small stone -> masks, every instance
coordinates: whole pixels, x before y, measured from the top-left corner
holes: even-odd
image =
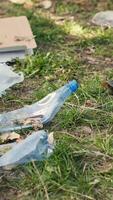
[[[98,13],[92,18],[91,22],[96,25],[99,25],[103,27],[113,27],[113,11],[108,11],[110,10],[106,11],[102,11]]]
[[[87,126],[83,126],[82,128],[81,126],[81,132],[84,134],[88,135],[92,134],[92,129],[91,128]]]
[[[44,0],[46,1],[42,1],[41,4],[42,5],[44,9],[48,9],[51,8],[52,4],[53,3],[49,0]]]

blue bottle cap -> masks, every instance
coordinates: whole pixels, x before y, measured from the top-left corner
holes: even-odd
[[[69,85],[71,92],[74,92],[78,89],[79,85],[76,81],[77,80],[73,80],[69,82]]]

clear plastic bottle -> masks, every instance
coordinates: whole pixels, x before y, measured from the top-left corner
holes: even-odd
[[[31,105],[26,106],[20,109],[15,110],[10,112],[4,113],[0,115],[0,130],[1,132],[1,128],[8,125],[9,126],[14,126],[14,123],[17,122],[21,121],[28,118],[36,118],[40,119],[43,124],[44,124],[52,120],[61,107],[65,101],[71,94],[77,90],[79,85],[78,84],[74,79],[73,81],[71,81],[62,87],[51,93],[41,100]]]

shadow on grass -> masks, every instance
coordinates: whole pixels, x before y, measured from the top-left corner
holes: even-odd
[[[97,27],[93,27],[85,22],[84,21],[84,25],[79,24],[79,20],[75,20],[71,23],[70,19],[68,20],[68,24],[64,19],[64,23],[61,25],[55,23],[55,20],[53,20],[48,17],[39,11],[35,8],[30,10],[26,9],[21,6],[17,5],[13,5],[9,8],[8,15],[13,15],[18,16],[23,15],[27,16],[28,19],[31,25],[32,30],[35,37],[38,49],[40,49],[40,47],[42,47],[44,51],[49,48],[56,47],[54,48],[61,47],[62,49],[62,44],[65,45],[65,43],[74,45],[78,48],[82,48],[94,45],[97,46],[104,46],[111,45],[111,42],[113,42],[113,36],[112,38],[113,30],[110,29],[106,30],[101,30],[103,29]],[[89,34],[91,35],[92,33],[92,37],[88,36]],[[84,15],[82,11],[81,10],[81,15],[83,14]],[[56,16],[58,16],[57,14],[56,12]]]

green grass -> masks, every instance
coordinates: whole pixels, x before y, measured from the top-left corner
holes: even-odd
[[[56,8],[55,10],[57,11],[55,12],[61,15],[64,14],[74,14],[78,12],[80,12],[80,8],[79,7],[76,3],[72,3],[72,2],[67,3],[64,1],[57,1]]]
[[[30,199],[37,200],[90,200],[113,200],[113,109],[113,97],[106,88],[102,87],[102,82],[113,78],[112,60],[113,40],[113,29],[103,29],[88,24],[93,14],[97,12],[99,3],[95,0],[92,4],[81,5],[73,3],[67,3],[64,1],[57,1],[55,9],[55,15],[73,15],[77,18],[74,22],[66,19],[61,25],[55,24],[56,21],[49,18],[46,11],[34,8],[29,11],[21,6],[13,5],[8,7],[7,16],[18,15],[26,15],[30,22],[37,44],[37,48],[33,56],[28,57],[23,61],[17,60],[13,67],[18,71],[23,71],[25,78],[24,82],[15,86],[4,96],[0,102],[0,110],[5,111],[20,107],[26,104],[30,104],[42,98],[51,92],[55,90],[67,82],[68,80],[75,79],[80,83],[80,87],[76,94],[70,97],[50,124],[44,127],[50,131],[54,131],[54,135],[56,143],[55,149],[53,155],[47,160],[40,162],[31,163],[16,168],[7,174],[6,171],[1,178],[1,192],[0,197],[3,197],[3,193],[11,199],[17,199],[26,200]],[[82,127],[87,127],[92,130],[90,135],[87,131],[83,133]],[[107,1],[107,8],[112,9],[112,5],[111,1]],[[87,107],[87,101],[91,103]]]

